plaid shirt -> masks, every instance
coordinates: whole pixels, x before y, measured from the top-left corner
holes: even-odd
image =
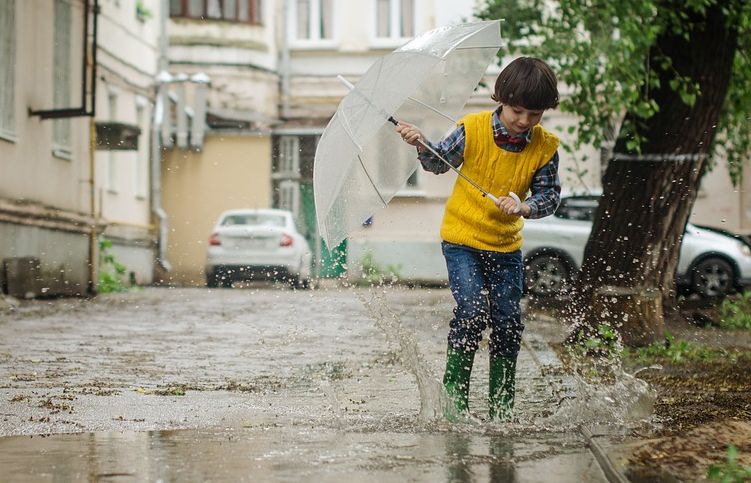
[[[525,200],[531,210],[529,218],[541,218],[553,214],[559,205],[561,187],[558,173],[559,157],[556,151],[548,163],[536,171],[531,182],[531,196]],[[463,156],[465,144],[465,126],[461,125],[439,143],[429,143],[434,150],[443,156],[443,158],[457,168],[463,163]],[[438,174],[446,173],[450,168],[442,161],[427,150],[418,154],[418,158],[425,170]],[[494,138],[499,133],[509,134],[500,120],[497,109],[492,116],[493,132]],[[513,152],[519,152],[523,150],[525,145],[504,144],[501,148]],[[531,129],[523,135],[529,143],[531,139]]]

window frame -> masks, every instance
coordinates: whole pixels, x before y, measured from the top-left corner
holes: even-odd
[[[134,188],[135,198],[139,200],[146,200],[146,187],[148,163],[148,142],[149,138],[146,134],[148,131],[148,110],[149,104],[147,99],[143,96],[137,95],[135,99],[135,123],[141,131],[138,140],[138,148],[136,152],[136,165],[134,171]]]
[[[170,2],[169,15],[170,18],[181,18],[197,20],[224,22],[239,24],[258,25],[263,25],[262,17],[263,11],[263,0],[235,0],[235,18],[217,18],[209,16],[209,0],[200,0],[202,3],[202,14],[199,16],[191,15],[189,7],[190,0],[176,0],[179,4],[180,13],[173,13],[173,9],[172,2]],[[240,4],[246,1],[248,8],[248,20],[239,20]],[[222,3],[223,0],[216,0]]]
[[[56,0],[53,7],[54,11],[52,43],[53,60],[52,77],[52,95],[54,108],[68,107],[71,101],[73,80],[71,69],[73,35],[72,6],[65,0]],[[70,161],[73,157],[72,151],[73,147],[73,128],[71,118],[63,118],[52,120],[52,155],[57,158]],[[63,24],[57,19],[63,10],[58,11],[58,7],[67,9],[67,31],[57,29]]]
[[[298,0],[290,0],[287,21],[288,40],[291,48],[333,48],[338,44],[337,35],[337,21],[336,10],[334,7],[335,1],[330,2],[331,10],[330,14],[331,36],[327,38],[321,37],[322,33],[321,22],[321,11],[322,3],[326,0],[309,0],[310,4],[310,13],[308,19],[308,27],[310,34],[308,38],[301,38],[297,36],[298,12],[297,8],[298,4]]]
[[[411,35],[403,36],[401,32],[402,8],[402,2],[405,0],[389,0],[389,35],[381,38],[378,34],[378,6],[379,0],[371,0],[371,46],[378,48],[395,48],[414,38],[416,30],[417,8],[418,6],[416,0],[410,0],[412,3],[412,15]]]
[[[108,150],[106,162],[107,167],[106,174],[106,189],[108,194],[118,194],[118,178],[117,180],[118,154],[113,150]],[[107,113],[109,120],[113,122],[118,119],[118,112],[120,92],[116,87],[110,86],[107,90]]]

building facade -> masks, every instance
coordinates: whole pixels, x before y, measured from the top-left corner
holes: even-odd
[[[127,267],[121,277],[137,283],[152,283],[154,255],[149,209],[148,170],[148,129],[153,99],[153,80],[156,70],[157,32],[150,17],[158,12],[156,0],[143,0],[137,3],[117,0],[7,0],[0,3],[0,76],[4,84],[0,100],[0,257],[4,291],[18,296],[61,295],[83,295],[96,293],[99,270],[107,267],[100,263],[99,245],[103,238],[114,243],[111,254]]]
[[[159,275],[164,283],[182,285],[204,285],[207,242],[214,224],[223,211],[238,208],[267,208],[272,206],[272,129],[279,121],[278,28],[281,3],[271,1],[243,0],[221,2],[212,0],[171,0],[169,4],[169,18],[166,28],[168,45],[166,69],[170,79],[162,133],[163,161],[161,171],[161,195],[169,229],[166,238],[166,260],[172,270]]]
[[[103,224],[102,236],[111,242],[110,254],[126,268],[128,283],[151,284],[154,279],[156,254],[155,230],[151,213],[150,155],[151,129],[155,99],[155,86],[159,57],[159,24],[162,14],[159,0],[126,1],[122,0],[99,0],[96,107],[97,139],[95,173],[96,184],[95,203],[96,214]],[[100,270],[112,270],[103,263]]]

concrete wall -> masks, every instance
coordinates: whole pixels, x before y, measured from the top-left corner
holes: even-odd
[[[70,144],[64,153],[53,145],[53,121],[27,115],[29,109],[41,110],[52,109],[54,84],[53,60],[54,4],[48,0],[15,0],[15,33],[14,126],[0,138],[0,260],[23,256],[33,256],[40,259],[43,273],[38,287],[46,294],[62,293],[75,294],[85,292],[88,278],[88,241],[86,224],[91,222],[87,181],[89,177],[89,118],[75,118],[65,121],[70,124]],[[80,105],[81,61],[81,42],[79,33],[82,29],[81,2],[73,2],[71,8],[71,105],[58,107],[75,107]]]
[[[84,233],[77,233],[11,223],[0,223],[0,262],[23,257],[35,257],[40,260],[41,270],[39,278],[32,281],[23,294],[13,294],[19,296],[73,295],[80,296],[87,294],[88,274],[88,266],[85,262],[88,258],[88,235]],[[4,265],[0,264],[0,273]],[[3,273],[0,279],[5,279]],[[3,285],[8,282],[3,280]]]
[[[724,163],[720,161],[711,172],[707,173],[702,181],[701,188],[690,219],[693,223],[715,227],[746,235],[751,234],[751,157],[744,163],[744,177],[734,186],[731,181]]]
[[[208,236],[222,211],[237,208],[268,208],[271,202],[271,165],[270,161],[271,141],[269,135],[212,135],[207,137],[203,152],[175,150],[169,151],[165,157],[162,168],[163,188],[163,204],[169,218],[169,232],[167,257],[173,268],[166,278],[165,282],[181,285],[205,285],[204,269]]]

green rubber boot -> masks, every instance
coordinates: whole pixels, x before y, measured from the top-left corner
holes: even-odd
[[[510,358],[498,356],[490,356],[489,384],[489,396],[488,400],[489,408],[489,416],[491,420],[503,421],[507,421],[511,420],[513,411],[515,392],[515,384],[516,358]]]
[[[444,387],[449,399],[448,407],[445,408],[445,415],[448,420],[455,421],[468,414],[468,401],[470,377],[474,359],[475,352],[466,352],[455,349],[449,346],[447,352],[447,357],[446,368],[443,380]]]

